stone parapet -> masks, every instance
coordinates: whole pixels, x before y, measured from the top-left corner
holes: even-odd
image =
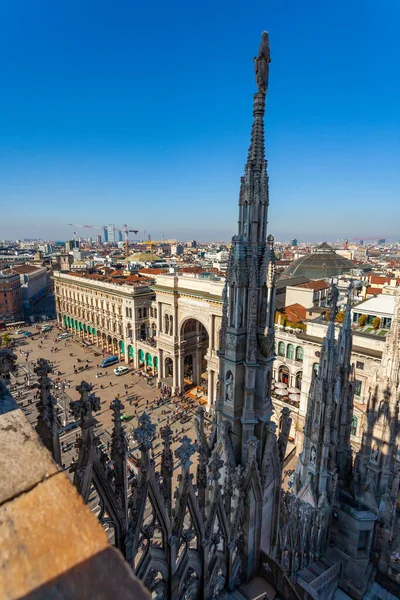
[[[65,475],[57,466],[4,385],[0,382],[0,471],[1,475],[0,500],[0,599],[7,600],[20,598],[31,599],[56,598],[60,599],[85,598],[106,599],[110,598],[148,600],[149,596],[119,552],[108,543],[104,530]]]

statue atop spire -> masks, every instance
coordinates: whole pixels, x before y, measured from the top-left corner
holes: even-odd
[[[255,69],[256,81],[258,87],[259,93],[266,95],[268,89],[269,69],[269,64],[271,61],[270,54],[269,39],[268,32],[264,31],[262,34],[258,54],[258,56],[254,58],[254,65]]]

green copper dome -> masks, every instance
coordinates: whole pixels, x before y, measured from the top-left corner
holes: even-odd
[[[283,278],[303,276],[312,280],[336,277],[349,272],[354,266],[352,262],[344,257],[336,253],[327,243],[323,243],[314,249],[312,253],[306,255],[298,258],[290,264],[283,274]]]

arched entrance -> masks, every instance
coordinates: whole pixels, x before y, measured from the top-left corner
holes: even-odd
[[[139,349],[138,354],[139,364],[139,368],[140,368],[144,367],[144,363],[145,357],[143,350]]]
[[[209,346],[209,336],[206,328],[198,319],[191,318],[184,322],[181,328],[181,338],[183,342],[181,347],[183,351],[183,357],[181,356],[183,367],[180,377],[179,385],[181,389],[185,386],[198,386],[206,383],[208,375],[207,370],[207,363],[206,356]]]
[[[165,360],[165,377],[173,377],[173,362],[172,358],[168,357]]]
[[[192,355],[186,355],[184,359],[184,379],[189,380],[187,381],[193,382],[193,359]]]
[[[278,381],[282,383],[289,384],[289,369],[285,366],[283,365],[279,367],[278,376]]]
[[[151,373],[153,369],[153,361],[152,357],[150,353],[146,353],[145,356],[145,362],[146,372]]]

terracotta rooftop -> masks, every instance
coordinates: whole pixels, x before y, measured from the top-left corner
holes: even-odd
[[[30,265],[21,265],[19,266],[15,266],[14,265],[13,270],[20,274],[27,274],[32,273],[40,269],[41,267],[34,266]]]
[[[299,284],[297,287],[301,288],[312,289],[315,291],[317,291],[330,288],[330,285],[324,280],[313,280],[315,281],[311,281]]]
[[[376,295],[378,294],[382,294],[383,290],[382,288],[370,287],[368,287],[366,291],[367,294],[372,294]]]
[[[139,273],[153,275],[157,275],[164,274],[169,270],[165,268],[154,268],[146,267],[148,268],[143,268],[139,270]]]
[[[294,323],[298,323],[306,321],[306,316],[307,312],[306,308],[298,303],[294,303],[283,308],[281,312],[282,312],[287,316],[288,320]]]

